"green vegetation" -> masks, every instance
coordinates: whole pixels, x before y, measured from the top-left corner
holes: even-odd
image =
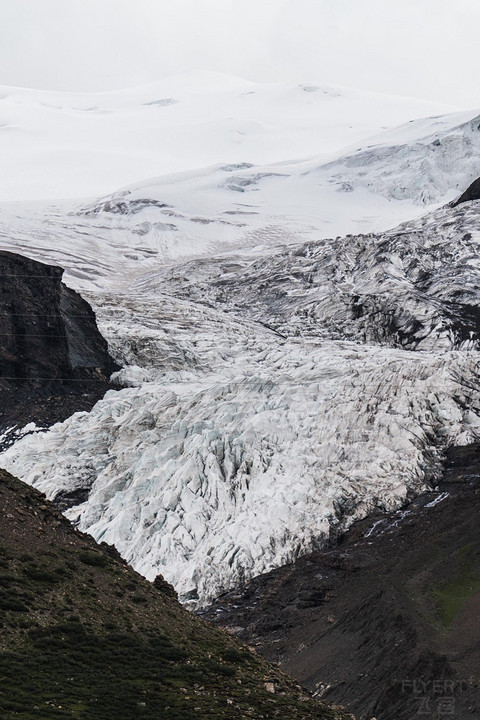
[[[186,612],[176,601],[173,589],[161,578],[153,585],[135,573],[108,546],[96,546],[92,539],[79,533],[39,494],[0,470],[0,668],[0,718],[44,719],[73,718],[80,720],[194,720],[306,720],[348,717],[307,697],[295,683],[235,639]],[[272,682],[276,693],[267,691]]]
[[[475,593],[480,589],[480,573],[476,567],[473,548],[470,544],[460,549],[458,553],[459,569],[456,577],[435,587],[432,592],[443,627],[448,630],[461,611],[466,601]]]
[[[102,553],[98,552],[87,551],[83,551],[78,554],[78,559],[83,563],[90,566],[97,567],[105,567],[107,564],[107,558]]]

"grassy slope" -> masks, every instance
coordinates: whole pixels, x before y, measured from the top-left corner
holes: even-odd
[[[75,718],[89,720],[118,720],[151,719],[160,720],[240,718],[299,720],[343,717],[342,713],[328,708],[310,699],[295,683],[232,637],[187,613],[177,602],[170,586],[159,582],[157,588],[130,569],[110,547],[96,545],[91,538],[75,531],[44,496],[0,470],[0,718]],[[268,692],[265,683],[274,683],[275,693]]]

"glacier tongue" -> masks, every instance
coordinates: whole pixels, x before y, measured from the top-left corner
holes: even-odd
[[[242,304],[242,285],[249,277],[251,296],[284,298],[283,310],[304,297],[299,291],[298,259],[315,257],[314,243],[305,252],[282,251],[255,262],[238,258],[243,273],[218,273],[218,260],[196,261],[143,279],[136,294],[93,295],[100,327],[117,359],[127,363],[119,378],[132,386],[106,395],[89,413],[79,413],[46,431],[20,440],[2,456],[2,465],[53,498],[67,500],[79,490],[88,490],[88,500],[67,510],[67,516],[100,541],[112,542],[137,570],[151,579],[160,572],[175,585],[183,599],[201,606],[225,590],[312,549],[374,509],[390,510],[402,505],[409,494],[419,492],[438,476],[445,447],[472,442],[480,432],[479,360],[477,352],[440,346],[436,352],[418,352],[327,337],[329,326],[298,313],[294,336],[287,336],[288,321],[279,330],[268,326],[268,304],[252,318]],[[397,298],[392,285],[393,304],[411,301],[417,291],[405,264],[403,276],[398,274],[398,257],[381,245],[384,261],[375,264],[369,255],[376,238],[365,236],[344,241],[344,255],[363,242],[364,265],[356,263],[358,275],[371,294],[385,292],[386,277],[393,276],[402,292]],[[350,281],[352,294],[359,279],[346,273],[338,247],[331,240],[338,262],[325,265],[332,308],[342,298],[338,288]],[[471,287],[476,276],[475,266],[469,265],[471,246],[467,242],[459,248],[456,267],[464,288]],[[417,232],[391,234],[389,241],[409,253],[409,243],[418,238]],[[216,296],[214,275],[232,300],[228,307]],[[439,311],[439,293],[447,290],[437,282],[438,293],[423,298]],[[431,335],[442,337],[442,326],[430,311]],[[470,206],[455,211],[466,224],[473,222]],[[271,288],[260,270],[266,264],[271,268]],[[324,256],[324,240],[315,248]],[[432,277],[443,267],[434,263]],[[212,291],[201,299],[207,285]]]

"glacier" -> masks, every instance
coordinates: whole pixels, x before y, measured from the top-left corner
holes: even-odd
[[[225,591],[324,544],[373,511],[401,508],[412,496],[437,483],[447,447],[475,442],[480,432],[479,203],[449,204],[479,175],[480,115],[470,110],[420,118],[384,132],[371,124],[352,138],[344,122],[331,151],[297,160],[258,154],[245,162],[244,149],[207,163],[134,183],[109,194],[81,199],[4,202],[0,204],[0,235],[4,247],[65,267],[65,281],[89,300],[112,355],[123,368],[114,377],[120,389],[108,392],[89,413],[77,413],[63,423],[24,436],[0,456],[0,465],[57,500],[77,527],[117,547],[125,559],[150,580],[161,572],[176,588],[184,602],[198,609]],[[277,99],[302,97],[298,111],[304,117],[304,98],[320,97],[317,114],[339,102],[326,122],[353,100],[333,90],[276,87],[266,90]],[[167,85],[141,91],[142,113],[182,108]],[[228,88],[243,109],[254,89],[239,84]],[[218,77],[209,100],[218,108]],[[110,113],[119,97],[111,95]]]
[[[480,240],[475,202],[454,209],[446,208],[419,222],[407,223],[396,231],[284,247],[253,258],[237,253],[162,266],[135,282],[129,293],[89,294],[96,302],[97,320],[115,358],[123,364],[117,380],[128,387],[110,392],[88,413],[78,413],[49,430],[24,437],[2,455],[1,464],[54,499],[76,497],[79,489],[88,491],[88,501],[65,510],[68,517],[98,540],[112,543],[137,570],[152,580],[159,572],[175,585],[182,599],[199,607],[224,591],[319,546],[374,510],[400,508],[408,498],[434,484],[441,473],[443,454],[447,447],[475,441],[480,432],[479,334],[471,318],[478,301],[478,248]],[[464,241],[452,245],[461,230]]]

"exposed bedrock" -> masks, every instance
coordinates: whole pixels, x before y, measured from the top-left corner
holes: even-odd
[[[480,200],[480,178],[477,178],[457,200],[453,203],[453,207],[465,202],[476,200]]]
[[[98,330],[93,310],[79,294],[62,283],[63,268],[44,264],[16,254],[0,251],[0,430],[33,422],[43,425],[48,425],[64,419],[77,410],[88,410],[110,388],[109,376],[117,367],[108,353],[107,343]]]

